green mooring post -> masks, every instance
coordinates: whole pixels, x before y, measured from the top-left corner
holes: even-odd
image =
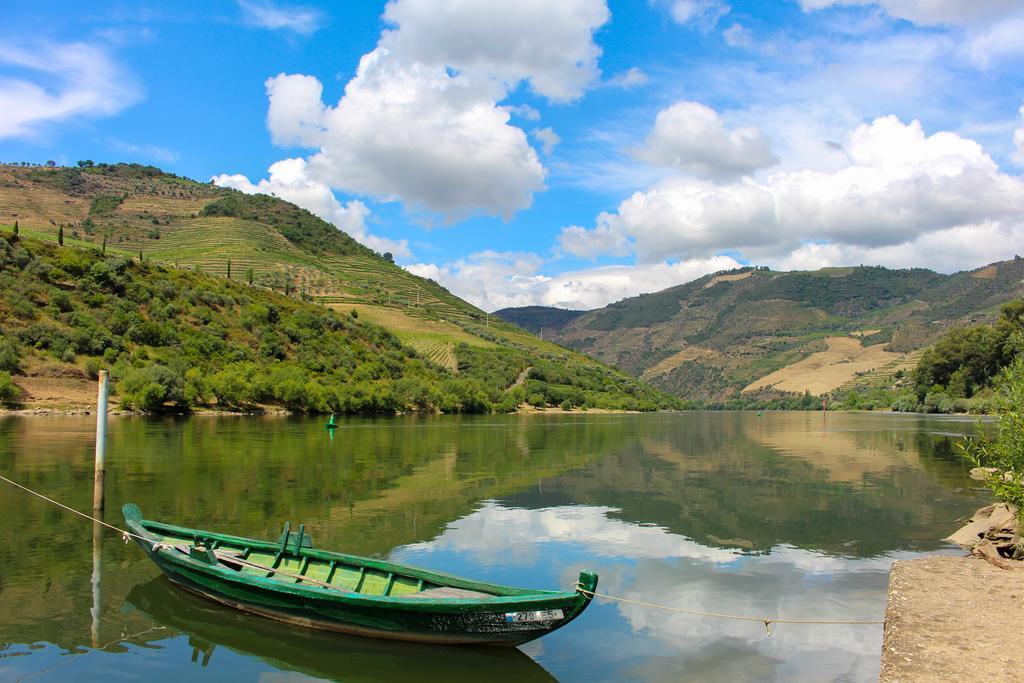
[[[105,506],[105,446],[107,426],[107,411],[109,391],[108,381],[108,371],[100,369],[97,402],[94,484],[93,508],[94,512],[102,512]]]

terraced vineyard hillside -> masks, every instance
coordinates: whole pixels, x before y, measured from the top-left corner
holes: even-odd
[[[0,225],[12,228],[16,223],[24,236],[55,240],[62,232],[65,244],[106,250],[107,255],[122,255],[170,266],[198,271],[358,315],[393,332],[406,346],[456,376],[467,363],[502,366],[493,381],[508,373],[512,379],[524,368],[549,360],[581,371],[561,383],[567,388],[584,381],[600,393],[604,376],[623,399],[605,407],[670,406],[673,400],[608,367],[501,320],[456,297],[434,281],[415,276],[310,213],[276,197],[251,195],[163,173],[154,167],[125,164],[102,164],[77,168],[0,165]],[[567,389],[541,390],[531,403],[578,404],[584,400]],[[523,387],[515,396],[522,401],[530,397]]]
[[[967,272],[945,275],[922,269],[894,270],[877,267],[830,268],[811,272],[778,272],[753,267],[709,275],[687,284],[625,300],[579,315],[561,316],[541,307],[498,312],[532,330],[544,324],[546,336],[643,378],[655,386],[685,398],[722,400],[749,395],[823,394],[891,383],[915,366],[923,350],[951,328],[994,320],[1000,305],[1024,294],[1024,260],[1016,258]]]

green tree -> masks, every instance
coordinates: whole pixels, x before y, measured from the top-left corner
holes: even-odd
[[[923,354],[913,374],[919,400],[923,401],[931,387],[941,384],[953,398],[969,398],[980,388],[988,385],[1001,369],[1011,363],[1021,349],[1024,327],[1024,299],[1006,303],[1001,309],[1000,315],[995,324],[953,329]]]
[[[205,403],[205,399],[208,392],[207,382],[203,373],[199,368],[192,367],[188,369],[184,374],[183,396],[185,403],[190,406],[196,406]]]
[[[20,360],[20,350],[16,342],[11,339],[4,338],[0,338],[0,371],[12,373],[16,373],[21,371]]]
[[[63,247],[64,244],[64,233],[63,224],[60,224],[58,231],[58,244]]]
[[[963,454],[976,466],[993,468],[987,477],[986,483],[999,499],[1017,507],[1019,520],[1024,522],[1024,355],[1019,357],[1001,373],[994,384],[997,396],[997,414],[999,419],[996,437],[990,438],[980,435],[961,445]]]
[[[226,275],[227,279],[231,280],[231,260],[227,258],[226,271]]]
[[[160,364],[154,364],[147,367],[128,371],[118,388],[126,405],[148,411],[160,410],[168,401],[184,408],[184,379],[172,369]]]
[[[14,223],[13,234],[16,236],[20,235],[20,231],[19,222],[17,219]]]
[[[224,408],[232,408],[241,407],[249,404],[251,391],[250,385],[244,373],[238,367],[228,367],[211,376],[209,386],[210,390],[217,400],[218,406]]]
[[[254,272],[253,268],[247,268],[245,272],[248,285],[253,285],[254,276]]]
[[[10,374],[6,372],[0,372],[0,403],[13,403],[21,396],[21,390],[14,384]]]

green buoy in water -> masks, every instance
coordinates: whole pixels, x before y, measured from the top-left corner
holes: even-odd
[[[335,429],[339,426],[335,421],[335,415],[332,413],[329,420],[325,425],[325,428],[331,430]]]

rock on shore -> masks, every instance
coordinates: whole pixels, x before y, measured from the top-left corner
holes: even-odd
[[[972,517],[967,524],[946,539],[959,545],[995,565],[1005,569],[1019,567],[1024,568],[1024,550],[1018,530],[1018,518],[1017,509],[1004,503],[998,503],[978,510]]]

